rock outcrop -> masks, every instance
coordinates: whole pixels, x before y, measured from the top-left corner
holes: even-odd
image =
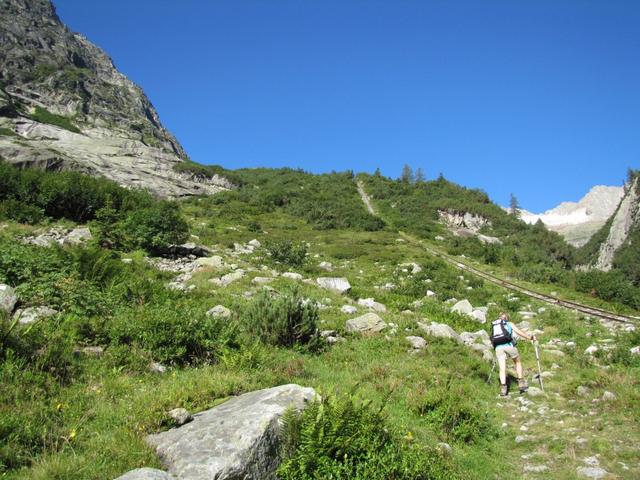
[[[232,187],[223,177],[200,178],[177,171],[173,168],[189,159],[179,143],[163,126],[154,107],[141,89],[118,71],[107,54],[79,34],[71,32],[59,19],[50,0],[1,0],[0,5],[0,85],[0,127],[14,133],[0,135],[0,157],[21,167],[31,166],[48,169],[72,169],[106,177],[128,187],[145,187],[158,196],[177,197],[215,192]]]
[[[170,473],[177,479],[201,480],[250,479],[274,479],[279,461],[279,419],[288,407],[303,409],[316,395],[313,389],[291,384],[247,393],[233,398],[209,410],[193,415],[193,420],[181,427],[147,437],[148,443],[154,447]]]

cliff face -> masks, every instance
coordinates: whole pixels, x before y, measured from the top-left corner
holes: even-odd
[[[178,141],[163,126],[154,107],[141,89],[118,71],[107,54],[80,35],[72,32],[61,22],[50,0],[0,0],[0,132],[0,156],[8,161],[22,166],[33,165],[48,168],[64,169],[73,168],[112,179],[124,185],[147,188],[159,195],[174,197],[205,193],[214,193],[231,185],[222,177],[202,181],[174,172],[173,166],[189,159]]]
[[[640,188],[639,181],[640,177],[636,176],[628,186],[625,194],[616,212],[611,221],[611,225],[607,236],[605,240],[600,246],[598,253],[598,257],[594,265],[595,269],[606,271],[610,270],[614,265],[616,252],[628,241],[631,231],[640,227]]]

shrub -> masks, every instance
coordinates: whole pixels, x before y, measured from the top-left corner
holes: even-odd
[[[108,326],[111,345],[128,345],[139,348],[148,353],[153,359],[162,363],[182,365],[215,362],[223,349],[227,346],[235,346],[235,335],[233,330],[225,320],[210,317],[205,314],[200,306],[186,302],[179,303],[167,301],[162,303],[147,304],[134,309],[127,309],[119,313]]]
[[[308,250],[307,244],[303,242],[297,242],[295,243],[290,240],[271,242],[265,246],[273,261],[293,267],[301,267],[306,261]]]
[[[285,480],[300,480],[325,478],[335,479],[384,480],[388,479],[409,480],[444,478],[458,478],[454,470],[435,452],[409,443],[390,428],[381,410],[373,408],[369,403],[360,404],[347,397],[339,400],[325,399],[311,403],[300,415],[293,410],[286,412],[283,421],[283,462],[278,470],[278,478]]]
[[[35,112],[31,116],[32,119],[38,122],[52,125],[57,126],[75,133],[81,133],[77,126],[75,126],[69,118],[60,115],[54,114],[45,109],[41,107],[35,106]]]
[[[39,208],[14,199],[9,199],[4,201],[0,202],[0,218],[12,219],[20,223],[32,224],[36,224],[44,219],[44,212]]]
[[[248,332],[267,344],[287,347],[300,346],[312,351],[319,349],[321,344],[317,326],[318,322],[318,310],[313,302],[303,300],[299,295],[297,288],[295,288],[276,298],[272,298],[270,293],[265,290],[258,295],[243,312],[242,320]]]

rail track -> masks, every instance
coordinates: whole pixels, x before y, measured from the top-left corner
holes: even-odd
[[[573,310],[607,320],[622,323],[635,325],[640,322],[640,318],[618,314],[613,312],[572,301],[562,299],[549,295],[534,291],[478,269],[449,256],[420,242],[421,247],[434,256],[440,258],[450,264],[459,269],[473,274],[501,287],[509,289],[550,304]],[[411,236],[400,232],[403,237],[412,241],[416,241]]]

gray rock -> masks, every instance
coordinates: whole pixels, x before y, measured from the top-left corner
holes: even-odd
[[[280,461],[278,454],[279,446],[279,419],[287,408],[303,409],[316,395],[313,389],[291,384],[252,392],[233,398],[211,409],[194,415],[193,421],[181,427],[147,437],[147,442],[154,447],[171,474],[183,479],[198,480],[275,479],[275,471]]]
[[[14,309],[18,299],[14,289],[8,285],[4,284],[0,284],[0,310],[8,314],[12,313]]]
[[[213,255],[215,256],[197,258],[194,263],[199,266],[217,269],[220,270],[226,267],[225,266],[223,260],[221,256]]]
[[[271,277],[255,277],[251,280],[253,284],[262,285],[268,284],[273,282],[275,279]]]
[[[589,355],[594,355],[597,351],[598,353],[599,349],[598,346],[594,345],[592,345],[585,349],[584,354]]]
[[[578,477],[593,479],[597,480],[604,478],[608,475],[607,471],[599,467],[579,467],[576,471]]]
[[[365,334],[377,333],[383,330],[388,325],[375,313],[371,312],[356,318],[347,320],[345,327],[345,331],[352,333],[367,333]]]
[[[232,313],[228,308],[222,305],[217,305],[207,311],[206,313],[208,316],[222,318],[230,318]]]
[[[461,338],[449,325],[433,322],[429,325],[421,322],[417,322],[419,328],[427,333],[428,335],[441,338],[449,338],[454,340],[459,343],[463,343]]]
[[[408,336],[404,338],[410,343],[410,344],[413,349],[418,350],[422,350],[426,348],[427,347],[427,343],[425,339],[421,337],[417,336]]]
[[[175,408],[168,412],[169,417],[174,420],[174,421],[177,426],[181,426],[193,420],[192,416],[186,409],[182,408]]]
[[[85,355],[95,357],[101,357],[104,353],[104,348],[99,346],[89,346],[81,348],[81,352]]]
[[[530,386],[527,391],[528,396],[534,397],[543,396],[546,394],[539,388],[532,386]]]
[[[524,465],[523,470],[526,473],[543,473],[548,471],[549,470],[548,466],[544,465],[531,465],[528,464]]]
[[[471,317],[478,321],[479,323],[483,324],[487,322],[486,313],[480,309],[476,309],[471,313]]]
[[[363,306],[377,312],[386,312],[386,306],[382,304],[377,302],[372,298],[367,298],[363,299],[358,299],[357,303],[359,304],[357,305]]]
[[[471,315],[473,311],[473,308],[471,304],[468,300],[464,299],[456,303],[455,304],[451,309],[451,311],[457,313],[467,315]]]
[[[328,289],[334,291],[338,293],[344,293],[351,289],[351,285],[347,279],[343,277],[320,277],[316,280],[318,285],[322,288]]]
[[[218,285],[222,287],[225,287],[236,281],[237,281],[243,278],[245,274],[244,270],[239,269],[235,271],[222,276],[218,279],[210,279],[210,282]]]
[[[303,276],[301,274],[293,272],[286,272],[282,274],[283,279],[284,278],[287,278],[293,280],[302,280]]]
[[[164,365],[161,364],[156,362],[152,362],[148,367],[150,372],[160,374],[165,373],[167,369]]]
[[[322,261],[324,262],[320,262],[319,267],[321,269],[329,272],[333,271],[333,266],[330,262]]]
[[[342,313],[349,314],[353,314],[357,313],[358,309],[354,306],[350,305],[343,305],[340,310]]]
[[[436,296],[436,293],[431,290],[427,290],[426,295],[426,297],[431,297]]]
[[[132,470],[116,478],[115,480],[176,480],[173,476],[164,471],[152,468],[137,468],[139,469]]]
[[[630,348],[630,353],[634,355],[640,355],[640,346],[637,346]]]
[[[439,442],[437,445],[437,447],[440,451],[449,455],[452,454],[453,450],[451,446],[447,443],[443,442]]]
[[[602,396],[602,401],[614,401],[618,398],[616,396],[613,392],[607,391],[605,391]]]
[[[64,244],[73,245],[81,245],[89,241],[93,238],[90,230],[86,227],[79,227],[70,231],[66,236],[64,240]]]
[[[248,242],[248,246],[249,245],[255,248],[260,248],[261,246],[261,242],[256,239],[252,239],[252,240]]]
[[[38,307],[30,307],[23,309],[18,309],[14,314],[14,319],[18,319],[18,323],[23,325],[32,323],[40,319],[47,318],[60,313],[56,310],[46,306],[40,306]]]

